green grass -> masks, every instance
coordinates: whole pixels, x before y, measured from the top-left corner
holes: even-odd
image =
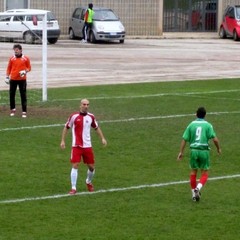
[[[189,175],[187,147],[183,162],[176,161],[182,134],[188,123],[194,119],[197,107],[205,106],[208,113],[206,119],[213,124],[222,145],[222,156],[218,156],[212,144],[210,177],[240,175],[239,159],[240,125],[240,79],[217,80],[116,85],[49,89],[48,93],[49,101],[44,103],[31,100],[28,119],[22,119],[18,116],[11,118],[3,105],[0,112],[0,139],[1,143],[0,164],[0,240],[58,240],[73,239],[90,240],[94,239],[125,240],[194,239],[223,240],[236,239],[240,232],[239,227],[240,214],[239,205],[239,178],[209,180],[202,192],[202,200],[198,203],[191,202],[190,184],[186,183]],[[90,109],[96,116],[108,142],[108,146],[104,149],[93,131],[92,138],[96,157],[95,194],[84,194],[70,197],[50,198],[55,195],[65,195],[70,189],[70,165],[69,161],[71,137],[70,131],[67,140],[67,149],[61,150],[59,146],[63,125],[71,112],[78,110],[80,98],[90,98]],[[81,165],[79,170],[78,191],[85,193],[86,166]],[[169,183],[176,182],[175,184],[155,187],[147,186],[154,184]],[[21,199],[26,201],[11,203],[7,201]],[[140,189],[129,188],[142,185],[147,185]],[[99,192],[97,191],[115,189],[115,191]],[[48,197],[50,199],[34,199]],[[127,188],[121,191],[116,189]]]

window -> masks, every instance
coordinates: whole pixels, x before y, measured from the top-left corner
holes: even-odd
[[[24,21],[24,16],[14,16],[13,19],[13,21]]]
[[[236,7],[237,20],[238,19],[240,19],[240,7]]]
[[[109,20],[114,21],[115,21],[119,20],[117,16],[110,10],[96,10],[94,16],[94,20],[111,21]]]
[[[79,19],[80,18],[81,10],[79,7],[78,10],[77,8],[73,14],[73,18],[75,18]]]
[[[83,9],[81,13],[81,19],[84,20],[84,15],[85,17],[86,10]]]
[[[0,16],[0,22],[9,22],[11,18],[11,16]]]
[[[25,8],[23,9],[29,8],[29,0],[5,0],[6,2],[6,10],[14,9],[18,9]]]
[[[227,15],[230,17],[234,18],[235,16],[234,12],[234,8],[230,7]]]
[[[206,7],[206,10],[215,11],[217,8],[217,3],[208,3]]]

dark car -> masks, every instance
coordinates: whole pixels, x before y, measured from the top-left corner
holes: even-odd
[[[240,5],[230,5],[232,6],[227,6],[227,7],[224,12],[222,22],[220,26],[219,33],[220,38],[232,37],[235,41],[238,41],[240,37]]]

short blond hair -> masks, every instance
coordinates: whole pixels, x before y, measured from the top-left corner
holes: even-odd
[[[85,98],[86,99],[82,99],[81,101],[81,105],[83,102],[88,102],[89,104],[89,100]]]

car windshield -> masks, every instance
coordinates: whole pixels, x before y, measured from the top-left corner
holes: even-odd
[[[47,21],[52,21],[56,20],[56,19],[52,12],[47,12]],[[38,21],[42,21],[44,16],[42,15],[37,15],[37,19]]]
[[[48,21],[52,21],[56,20],[56,18],[52,12],[48,12],[47,15],[47,19]]]
[[[94,10],[95,13],[94,14],[93,20],[102,21],[115,21],[119,20],[117,16],[113,13],[113,11],[106,9],[108,10]]]
[[[236,7],[236,18],[239,19],[240,19],[240,6]]]

